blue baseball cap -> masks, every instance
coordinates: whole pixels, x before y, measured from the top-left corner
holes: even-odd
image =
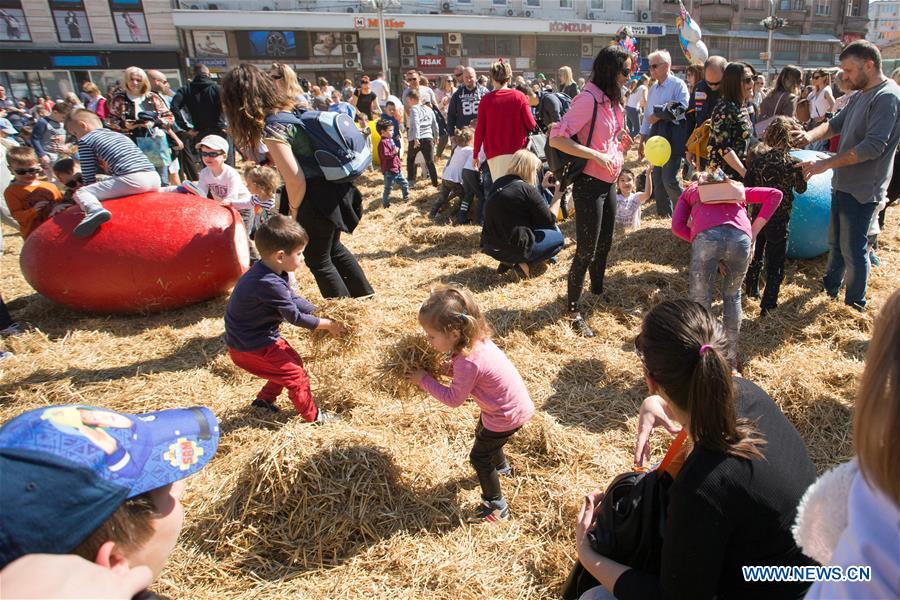
[[[67,553],[74,549],[101,525],[128,499],[186,478],[203,468],[216,452],[220,434],[216,416],[205,407],[166,410],[136,415],[116,412],[105,408],[77,405],[42,407],[24,413],[0,426],[0,568],[23,555],[31,553]]]

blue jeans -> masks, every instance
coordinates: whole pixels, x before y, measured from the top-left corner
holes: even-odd
[[[560,252],[564,245],[564,235],[557,229],[534,229],[535,241],[527,255],[516,254],[497,248],[487,247],[483,248],[483,252],[500,262],[510,264],[527,263],[529,266],[538,263],[548,260]]]
[[[682,162],[682,158],[674,156],[661,168],[654,168],[651,175],[653,184],[653,196],[656,202],[657,214],[661,216],[672,216],[674,206],[683,191],[680,181]]]
[[[829,230],[829,254],[823,281],[825,291],[834,298],[838,295],[841,285],[845,279],[846,287],[844,300],[847,305],[865,306],[867,283],[870,267],[867,234],[877,203],[873,202],[861,204],[849,193],[833,190]]]
[[[742,317],[741,298],[741,287],[749,264],[751,241],[746,233],[728,225],[720,225],[697,234],[693,240],[690,267],[690,298],[710,309],[720,261],[724,263],[726,271],[722,286],[724,324],[731,352],[736,356],[738,339]]]
[[[395,182],[400,186],[403,193],[403,199],[407,199],[409,195],[409,185],[407,179],[400,173],[384,172],[384,187],[382,199],[382,205],[387,208],[390,204],[389,197],[394,184]]]
[[[626,106],[626,123],[628,134],[634,137],[639,133],[640,127],[640,113],[638,108]]]

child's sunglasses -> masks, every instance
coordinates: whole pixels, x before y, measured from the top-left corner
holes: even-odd
[[[220,151],[210,152],[204,152],[200,152],[201,157],[206,158],[212,158],[217,157],[221,155],[224,155],[226,153]]]
[[[31,168],[15,168],[14,170],[15,174],[19,175],[38,174],[42,173],[43,169],[39,167],[33,167]]]

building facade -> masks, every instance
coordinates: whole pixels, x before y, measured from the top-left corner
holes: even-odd
[[[163,70],[175,84],[180,81],[180,69],[184,63],[179,57],[179,36],[172,23],[170,0],[0,0],[0,82],[15,99],[27,99],[41,96],[60,97],[67,92],[80,90],[83,81],[94,81],[104,92],[107,86],[121,82],[123,69],[132,65]]]
[[[498,57],[509,61],[515,72],[530,78],[541,72],[555,78],[558,67],[569,65],[577,75],[588,73],[597,50],[608,44],[620,26],[631,25],[647,51],[653,39],[667,33],[665,24],[651,22],[648,0],[422,0],[405,2],[385,12],[387,58],[394,85],[399,83],[398,75],[413,67],[431,76],[450,74],[457,65],[471,66],[483,73]],[[332,82],[382,70],[378,15],[359,1],[258,0],[250,3],[238,0],[180,0],[172,21],[184,38],[189,61],[205,63],[214,71],[222,71],[242,61],[267,66],[276,61],[291,65],[301,76],[311,80],[322,75]]]
[[[775,16],[786,19],[788,26],[774,32],[771,57],[774,70],[789,64],[811,67],[833,67],[843,45],[866,36],[868,20],[868,0],[774,0]],[[760,70],[765,69],[768,31],[759,23],[770,14],[771,7],[768,0],[684,0],[684,4],[702,27],[704,40],[711,54],[749,63]],[[652,5],[652,20],[671,24],[679,13],[678,0],[653,0]],[[659,40],[660,44],[671,52],[676,68],[686,63],[675,35],[667,35]]]
[[[870,3],[869,8],[870,29],[867,38],[880,47],[889,46],[900,40],[900,0],[879,0]]]

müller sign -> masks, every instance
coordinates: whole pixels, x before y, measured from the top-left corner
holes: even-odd
[[[581,33],[592,33],[592,24],[588,23],[568,22],[551,21],[549,24],[549,31],[552,32]]]

